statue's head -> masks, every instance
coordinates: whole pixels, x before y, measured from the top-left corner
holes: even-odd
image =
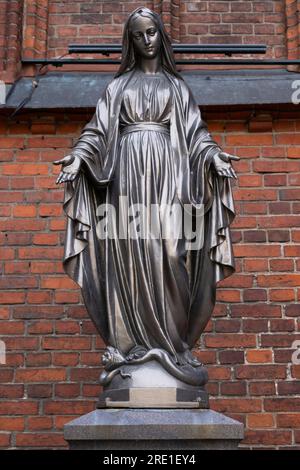
[[[129,29],[129,34],[133,45],[136,61],[138,57],[149,59],[154,58],[161,52],[161,30],[164,26],[159,24],[157,15],[146,8],[140,8],[132,15],[130,15],[130,19],[128,27]]]
[[[163,68],[170,73],[180,78],[182,78],[177,71],[173,54],[171,43],[160,16],[156,13],[145,7],[139,7],[130,14],[124,26],[122,45],[122,58],[120,67],[116,75],[116,77],[134,68],[141,58],[150,59],[156,57],[159,53],[161,56],[161,63]]]

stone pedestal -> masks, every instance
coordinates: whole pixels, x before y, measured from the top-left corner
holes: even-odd
[[[70,449],[119,450],[173,450],[228,449],[237,449],[239,443],[244,437],[244,428],[242,424],[221,414],[208,409],[155,409],[151,408],[139,409],[109,409],[98,409],[68,423],[64,426],[64,438],[69,444]]]

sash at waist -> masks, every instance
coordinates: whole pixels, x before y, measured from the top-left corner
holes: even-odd
[[[170,134],[170,130],[168,125],[160,123],[149,121],[142,121],[140,122],[136,122],[131,124],[120,128],[120,135],[122,136],[129,133],[142,130],[145,131],[152,131],[161,132],[169,135]]]

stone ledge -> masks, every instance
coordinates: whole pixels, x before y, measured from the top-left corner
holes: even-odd
[[[243,424],[214,411],[210,410],[189,410],[178,409],[174,410],[158,409],[98,409],[68,423],[64,427],[64,437],[69,443],[71,449],[194,449],[236,449],[239,442],[244,438],[244,428]]]
[[[293,81],[300,80],[300,74],[287,71],[283,69],[255,70],[228,70],[223,71],[217,70],[209,71],[203,70],[182,72],[183,77],[191,89],[197,101],[200,106],[250,105],[271,104],[292,104],[292,93],[296,90],[292,88]],[[113,74],[105,72],[92,73],[82,72],[49,72],[47,75],[40,77],[38,86],[34,92],[30,101],[25,105],[23,109],[70,109],[95,108],[98,99],[105,87],[113,79]],[[32,87],[32,78],[23,77],[14,84],[13,90],[9,91],[11,87],[7,85],[7,90],[10,94],[6,104],[0,106],[0,109],[14,109],[29,95]]]

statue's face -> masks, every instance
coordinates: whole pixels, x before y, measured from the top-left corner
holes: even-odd
[[[149,59],[154,58],[159,54],[161,41],[160,40],[160,34],[155,24],[151,19],[146,17],[139,16],[133,20],[131,26],[132,39],[136,53],[143,58]]]

